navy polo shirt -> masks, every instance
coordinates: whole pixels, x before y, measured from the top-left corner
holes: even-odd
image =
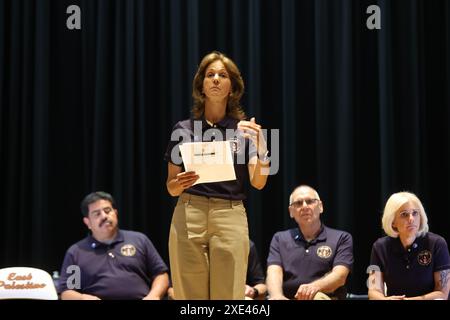
[[[271,242],[269,255],[267,261],[267,265],[278,265],[282,267],[283,271],[283,293],[288,298],[293,299],[300,285],[310,283],[322,277],[333,269],[334,266],[341,265],[348,267],[351,271],[353,263],[353,245],[352,236],[346,232],[322,226],[319,235],[313,240],[307,243],[298,227],[284,231],[278,232],[274,235]],[[341,299],[345,297],[345,288],[337,290],[334,295]]]
[[[261,265],[258,256],[256,248],[253,241],[251,239],[250,242],[250,247],[247,272],[246,283],[247,284],[251,286],[255,286],[256,284],[260,284],[265,282],[265,278],[262,266]]]
[[[371,258],[371,265],[379,267],[383,275],[387,288],[387,295],[405,295],[408,297],[419,296],[434,291],[434,272],[450,269],[450,261],[448,249],[446,241],[441,236],[428,232],[424,236],[416,238],[413,244],[407,249],[404,248],[399,238],[395,238],[387,236],[379,239],[373,244]]]
[[[232,147],[236,180],[210,183],[204,183],[195,185],[185,190],[189,194],[235,200],[244,200],[246,197],[244,191],[245,187],[249,180],[248,168],[247,165],[251,157],[256,155],[256,149],[253,143],[238,134],[232,137],[227,137],[227,128],[229,132],[236,130],[239,120],[227,116],[211,127],[204,118],[196,120],[190,119],[178,122],[172,130],[172,134],[176,133],[179,140],[169,142],[164,158],[164,160],[178,166],[183,166],[182,160],[179,151],[179,146],[180,142],[186,143],[191,142],[223,141],[228,140],[232,141]],[[197,126],[201,129],[201,136],[194,133],[194,120]]]
[[[74,284],[73,277],[67,282],[68,278],[74,275],[73,271],[68,272],[67,268],[72,265],[77,265],[80,269],[80,288],[72,289],[84,294],[91,294],[103,299],[141,299],[149,293],[154,277],[168,271],[167,267],[151,242],[144,234],[132,231],[119,230],[115,239],[111,244],[107,245],[97,241],[90,235],[70,247],[66,253],[62,267],[60,282],[58,288],[59,293],[69,289],[66,284]]]

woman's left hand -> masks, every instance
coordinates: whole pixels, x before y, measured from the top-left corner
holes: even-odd
[[[254,117],[253,117],[248,121],[243,120],[238,123],[238,129],[243,131],[244,138],[251,139],[257,148],[258,156],[262,157],[266,154],[267,150],[267,143],[265,139],[261,125],[257,124]]]

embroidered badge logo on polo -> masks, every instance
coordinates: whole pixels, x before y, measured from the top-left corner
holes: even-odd
[[[432,253],[428,250],[422,250],[418,255],[418,263],[423,266],[427,266],[431,263],[432,257]]]
[[[123,256],[127,256],[130,257],[135,255],[136,253],[136,249],[134,245],[128,244],[126,244],[121,247],[121,253]]]
[[[325,246],[320,246],[317,250],[317,256],[324,259],[328,258],[332,255],[332,251],[331,247],[324,245]]]

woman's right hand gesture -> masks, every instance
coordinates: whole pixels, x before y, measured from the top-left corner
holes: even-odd
[[[169,162],[168,165],[168,177],[166,183],[167,188],[170,195],[175,197],[180,195],[184,190],[189,188],[199,179],[199,175],[197,175],[194,171],[182,172],[183,168],[180,166],[175,165]]]
[[[182,188],[184,190],[189,188],[199,179],[199,175],[198,175],[193,171],[190,171],[186,172],[182,172],[177,174],[175,180],[178,186]]]

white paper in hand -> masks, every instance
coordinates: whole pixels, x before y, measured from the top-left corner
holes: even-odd
[[[186,171],[195,171],[199,178],[194,185],[201,183],[205,183],[236,180],[230,143],[230,141],[215,141],[211,142],[201,142],[185,143],[179,146],[184,165]]]

